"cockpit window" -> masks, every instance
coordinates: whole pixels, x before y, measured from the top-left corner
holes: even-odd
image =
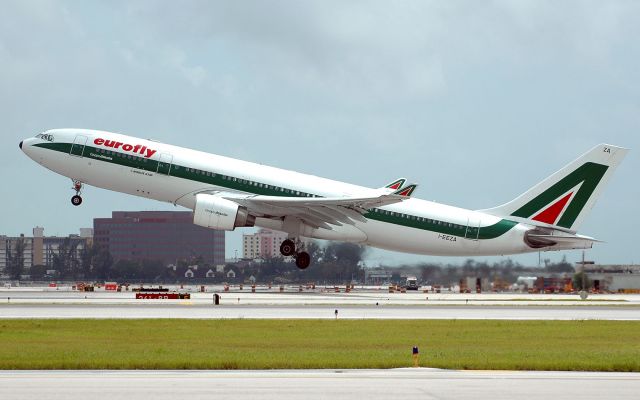
[[[53,135],[45,133],[41,133],[41,134],[36,135],[36,138],[40,138],[40,139],[52,142],[54,141],[54,139]]]

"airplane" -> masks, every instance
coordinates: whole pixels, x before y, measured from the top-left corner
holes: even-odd
[[[404,186],[406,179],[402,178],[384,187],[374,189],[143,139],[99,130],[77,129],[53,129],[21,141],[19,147],[28,156],[41,165],[72,180],[75,193],[70,202],[76,207],[82,203],[81,190],[85,184],[110,190],[170,203],[193,210],[193,224],[215,229],[231,231],[238,227],[256,226],[286,232],[289,237],[279,246],[282,256],[292,256],[300,270],[308,267],[311,259],[299,238],[311,238],[350,242],[399,252],[443,256],[490,256],[543,251],[591,248],[599,240],[578,234],[577,230],[628,150],[608,144],[600,144],[511,201],[497,207],[480,210],[469,210],[410,197],[416,185]]]

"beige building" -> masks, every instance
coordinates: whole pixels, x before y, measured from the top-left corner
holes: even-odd
[[[9,264],[12,257],[21,257],[24,261],[24,270],[28,270],[34,263],[34,238],[22,236],[16,237],[10,237],[2,235],[0,238],[0,276],[6,275],[6,269]],[[22,246],[23,251],[21,255],[16,254],[16,251]]]
[[[49,237],[44,237],[44,228],[36,226],[33,230],[33,237],[27,237],[23,235],[16,237],[11,237],[0,235],[0,277],[8,278],[7,267],[12,257],[16,257],[16,251],[22,244],[22,258],[24,262],[23,274],[28,276],[31,266],[42,265],[52,267],[54,256],[58,254],[60,246],[66,241],[70,241],[75,250],[73,256],[79,258],[86,245],[92,242],[93,233],[93,229],[89,228],[80,228],[80,235],[74,234],[64,237],[53,236]]]
[[[282,242],[288,238],[287,233],[266,229],[260,229],[259,231],[253,234],[243,234],[243,258],[247,259],[270,258],[280,256],[280,246]]]
[[[260,247],[259,245],[260,241],[257,233],[253,234],[243,234],[243,239],[242,258],[247,259],[252,259],[259,258],[260,251]]]

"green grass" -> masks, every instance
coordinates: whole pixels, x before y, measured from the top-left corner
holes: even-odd
[[[479,320],[257,320],[196,320],[174,319],[146,320],[48,320],[0,320],[0,369],[273,369],[306,368],[390,368],[411,366],[411,348],[414,344],[420,347],[420,366],[462,369],[569,370],[598,371],[640,371],[640,322],[614,321],[501,321]]]

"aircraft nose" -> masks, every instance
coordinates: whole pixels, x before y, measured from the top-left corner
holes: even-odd
[[[22,144],[23,144],[22,140],[19,144],[19,148],[22,149]]]

